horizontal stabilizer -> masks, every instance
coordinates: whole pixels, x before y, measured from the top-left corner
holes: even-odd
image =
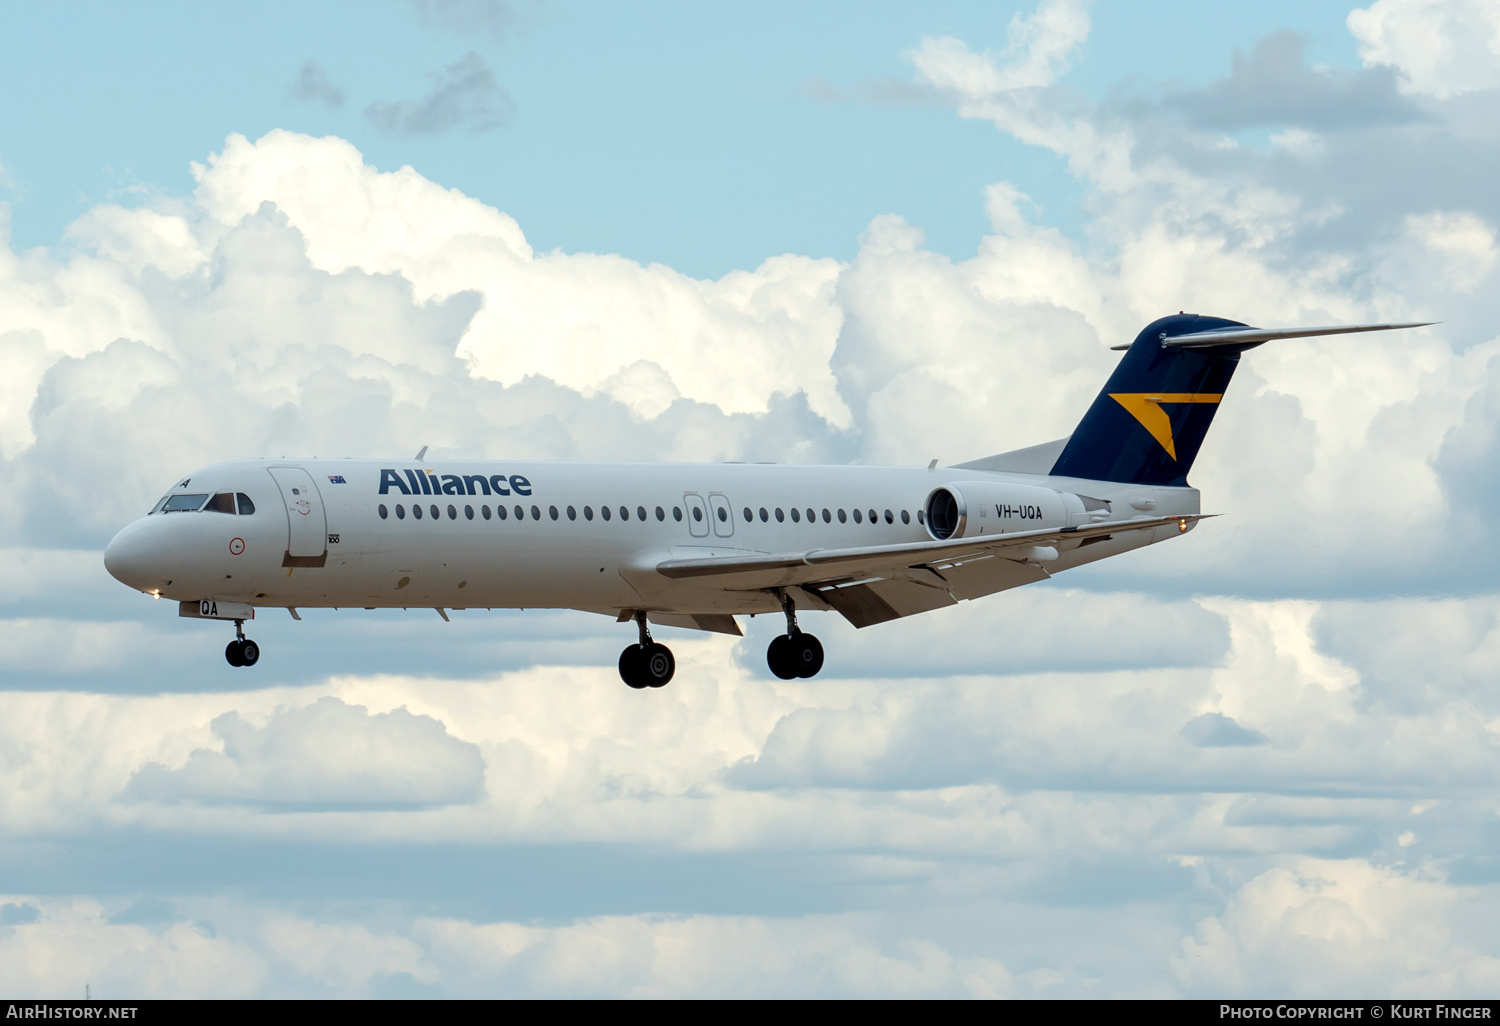
[[[1169,347],[1185,349],[1206,349],[1229,345],[1251,345],[1273,340],[1380,331],[1427,326],[1438,322],[1413,322],[1364,325],[1350,325],[1271,329],[1248,327],[1228,327],[1163,338],[1162,344]],[[1122,351],[1131,348],[1127,345],[1111,346],[1113,350]]]

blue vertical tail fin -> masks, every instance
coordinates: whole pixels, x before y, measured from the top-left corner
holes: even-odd
[[[1127,351],[1050,470],[1051,475],[1150,485],[1183,486],[1243,352],[1272,340],[1422,327],[1433,322],[1262,329],[1227,319],[1179,313],[1148,324],[1128,347]]]
[[[1205,316],[1181,314],[1158,319],[1140,332],[1077,427],[1051,471],[1052,475],[1153,485],[1186,486],[1186,479],[1246,344],[1233,342],[1206,348],[1187,348],[1168,345],[1165,339],[1245,328],[1240,322]]]

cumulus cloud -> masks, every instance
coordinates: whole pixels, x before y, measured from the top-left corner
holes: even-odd
[[[183,766],[171,770],[159,763],[149,763],[135,773],[125,791],[127,798],[141,801],[269,804],[319,808],[403,807],[473,803],[483,790],[484,763],[477,746],[452,737],[438,720],[399,709],[371,716],[364,708],[326,697],[305,708],[278,708],[264,726],[256,727],[232,711],[213,719],[211,730],[222,749],[194,749]]]
[[[1385,997],[1452,997],[1492,993],[1500,979],[1500,959],[1474,951],[1452,936],[1453,907],[1462,895],[1431,872],[1402,872],[1360,860],[1298,859],[1250,879],[1232,895],[1223,914],[1202,920],[1172,962],[1178,975],[1194,993],[1209,995],[1309,997],[1351,993]]]
[[[1500,10],[1486,0],[1379,0],[1366,8],[1356,8],[1347,15],[1347,27],[1359,43],[1359,55],[1367,66],[1392,66],[1401,72],[1404,86],[1412,91],[1444,98],[1500,85]]]
[[[1399,94],[1394,70],[1382,65],[1361,72],[1308,68],[1304,56],[1305,38],[1296,32],[1285,30],[1272,33],[1257,41],[1248,56],[1237,50],[1233,56],[1230,75],[1193,92],[1168,98],[1167,104],[1181,109],[1192,124],[1199,128],[1230,131],[1253,126],[1296,126],[1316,131],[1381,123],[1409,121],[1424,116],[1424,112]]]
[[[140,925],[109,925],[103,909],[95,902],[47,902],[46,912],[14,929],[0,930],[0,986],[4,991],[56,998],[81,996],[83,983],[98,997],[244,997],[256,994],[266,977],[265,959],[246,945],[216,936],[191,922],[175,921],[156,931]]]
[[[431,89],[419,99],[372,103],[364,110],[367,117],[378,129],[399,135],[435,134],[458,128],[480,132],[504,126],[515,113],[515,104],[509,93],[500,86],[486,59],[476,52],[471,51],[441,72],[429,74]]]
[[[1457,84],[1431,85],[1412,56],[1345,71],[1309,67],[1296,37],[1271,36],[1204,88],[1134,84],[1089,103],[1063,84],[1090,29],[1085,5],[1056,0],[1013,22],[1003,45],[929,39],[913,49],[914,90],[1064,158],[1088,197],[1081,239],[1049,228],[1017,185],[996,181],[984,197],[992,228],[967,260],[937,254],[899,212],[874,215],[848,264],[785,254],[709,282],[612,254],[535,253],[515,219],[407,168],[381,173],[346,141],[275,131],[253,141],[236,135],[195,169],[195,192],[132,210],[101,204],[77,221],[58,251],[0,252],[0,457],[3,461],[0,646],[0,820],[10,866],[34,846],[164,838],[188,860],[222,839],[273,862],[284,837],[338,869],[342,893],[373,902],[393,887],[351,853],[398,843],[432,889],[410,899],[429,911],[398,926],[262,905],[220,916],[175,893],[154,907],[132,892],[106,909],[18,894],[4,900],[6,988],[34,992],[65,983],[62,958],[144,993],[188,992],[234,973],[243,991],[314,992],[738,993],[764,991],[940,994],[1318,992],[1317,966],[1345,986],[1491,990],[1494,922],[1464,912],[1491,903],[1498,736],[1492,500],[1500,493],[1500,347],[1494,325],[1497,133]],[[671,688],[644,697],[621,687],[608,660],[623,642],[614,627],[444,625],[487,654],[481,671],[422,666],[420,679],[356,663],[312,684],[266,659],[251,692],[194,668],[148,695],[106,694],[123,662],[202,667],[190,649],[96,599],[97,546],[182,470],[235,455],[409,453],[426,443],[437,455],[892,462],[956,461],[1066,435],[1117,359],[1106,350],[1164,312],[1193,308],[1265,324],[1442,317],[1422,334],[1271,344],[1247,354],[1192,477],[1222,521],[1059,581],[865,632],[820,623],[832,662],[813,682],[769,679],[758,617],[747,640],[673,638],[680,669]],[[550,925],[451,910],[527,890],[445,862],[459,848],[497,857],[543,846],[538,865],[586,848],[670,881],[589,891],[533,867]],[[434,634],[379,621],[362,648],[423,650]],[[1025,940],[972,943],[976,914]],[[421,116],[469,118],[463,100]],[[858,910],[833,920],[803,914],[830,905]],[[1383,0],[1365,13],[1418,10]]]
[[[331,109],[341,108],[346,97],[343,89],[334,85],[322,65],[314,59],[308,59],[302,65],[288,92],[290,98],[299,102],[309,103],[318,102]]]

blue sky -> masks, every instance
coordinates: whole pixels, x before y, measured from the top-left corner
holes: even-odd
[[[159,4],[136,8],[89,4],[14,8],[0,51],[0,116],[7,127],[1,150],[16,246],[55,245],[62,228],[95,203],[184,193],[192,186],[187,164],[220,145],[230,130],[255,138],[273,128],[347,138],[382,170],[410,164],[432,179],[512,213],[538,248],[618,253],[710,278],[783,252],[848,259],[873,212],[897,212],[925,228],[931,247],[956,257],[971,256],[986,227],[981,190],[998,176],[1018,183],[1042,205],[1044,220],[1077,231],[1079,190],[1056,157],[957,118],[942,103],[858,96],[861,82],[908,82],[912,69],[903,56],[923,35],[952,35],[992,46],[1022,4],[769,3],[753,12],[737,5],[544,3],[485,19],[501,28],[463,31],[408,5],[384,0],[371,4]],[[1307,33],[1312,60],[1357,68],[1353,42],[1342,26],[1347,5],[1274,3],[1209,7],[1182,1],[1100,5],[1093,13],[1096,28],[1064,82],[1096,99],[1131,78],[1199,84],[1225,73],[1229,53],[1280,27]],[[515,107],[505,129],[401,135],[377,128],[364,113],[369,104],[420,97],[430,76],[472,51],[480,54]],[[318,61],[345,98],[340,107],[291,99],[289,88],[308,59]],[[856,95],[846,101],[820,100],[807,84],[815,78]]]
[[[1420,996],[1493,994],[1500,981],[1496,784],[1500,782],[1500,601],[1496,589],[1500,344],[1497,328],[1500,9],[1490,0],[1376,0],[1368,5],[1130,3],[648,5],[431,0],[354,5],[11,6],[0,39],[0,367],[0,991],[41,996],[310,995]],[[757,617],[742,640],[663,629],[680,661],[672,687],[642,696],[617,681],[620,624],[568,611],[260,614],[253,632],[266,654],[252,672],[223,664],[224,633],[122,588],[102,571],[102,546],[185,471],[237,456],[433,454],[440,457],[948,464],[1066,436],[1139,326],[1181,308],[1272,326],[1384,320],[1441,320],[1422,332],[1268,345],[1247,355],[1192,472],[1213,519],[1188,536],[1032,587],[866,630],[821,618],[828,667],[814,682],[777,682],[763,667],[773,623]]]

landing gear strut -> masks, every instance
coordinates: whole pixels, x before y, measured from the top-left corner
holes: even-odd
[[[645,612],[637,610],[635,617],[639,632],[639,643],[627,647],[622,651],[619,661],[619,672],[622,680],[633,689],[656,688],[664,686],[672,679],[675,671],[675,660],[669,647],[652,641]]]
[[[258,645],[253,641],[245,637],[243,631],[243,620],[236,618],[235,622],[236,639],[228,644],[225,651],[226,661],[233,667],[247,667],[255,665],[258,661],[260,653]]]
[[[824,660],[823,648],[817,637],[802,632],[798,626],[794,602],[784,590],[777,589],[776,594],[780,601],[787,621],[787,634],[776,638],[770,643],[767,653],[767,662],[772,673],[780,679],[787,680],[799,677],[811,678],[821,670]]]

